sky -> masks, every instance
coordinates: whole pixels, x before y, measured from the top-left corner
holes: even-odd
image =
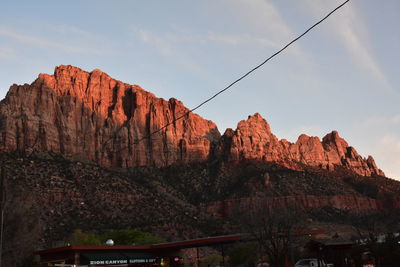
[[[87,71],[99,68],[114,78],[130,84],[136,84],[164,99],[178,98],[189,108],[194,107],[235,80],[278,50],[345,0],[245,0],[161,1],[100,0],[62,1],[16,1],[2,0],[0,12],[0,99],[4,98],[11,84],[33,83],[39,73],[54,73],[54,66],[71,64]],[[364,157],[372,155],[380,168],[391,178],[400,179],[400,49],[400,0],[352,0],[303,38],[255,72],[196,112],[205,118],[214,121],[222,134],[228,128],[235,128],[238,122],[257,112],[267,119],[275,136],[294,142],[301,133],[321,137],[335,129],[342,137]]]

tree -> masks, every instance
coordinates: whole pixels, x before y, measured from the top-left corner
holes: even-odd
[[[124,229],[120,230],[112,230],[104,233],[100,235],[99,234],[84,232],[80,229],[78,229],[73,232],[69,241],[70,245],[95,246],[104,245],[108,239],[112,239],[116,245],[146,245],[166,242],[166,240],[162,238],[147,232],[143,232],[138,230],[128,230]]]
[[[291,251],[291,247],[293,243],[299,236],[299,232],[304,231],[304,213],[294,206],[287,203],[277,202],[253,201],[252,202],[239,208],[236,217],[238,220],[239,225],[244,232],[248,233],[250,238],[256,242],[261,259],[266,255],[271,266],[278,267],[284,266],[286,257],[290,257]]]
[[[96,246],[103,245],[99,236],[93,233],[88,233],[84,232],[80,229],[78,229],[74,231],[72,235],[69,243],[72,245],[87,246]]]
[[[351,218],[351,223],[353,224],[353,228],[356,234],[353,238],[354,238],[358,245],[353,251],[353,254],[359,263],[362,264],[360,255],[365,251],[369,251],[376,261],[377,265],[386,266],[396,266],[400,260],[400,237],[398,234],[398,215],[395,211],[391,211],[390,214],[382,212],[378,213],[371,213],[366,212],[353,214]]]
[[[214,254],[207,257],[202,260],[201,265],[202,267],[213,266],[220,266],[220,265],[222,261],[222,256],[217,254]]]
[[[132,244],[141,245],[146,245],[166,242],[166,240],[158,236],[151,234],[153,233],[144,232],[137,230],[128,230],[122,229],[124,230],[114,230],[104,233],[101,237],[101,238],[104,242],[109,239],[113,240],[115,244],[122,245],[134,245]]]
[[[234,246],[228,251],[229,260],[229,264],[232,266],[254,266],[256,262],[257,254],[256,243],[247,242],[245,243],[241,243]]]

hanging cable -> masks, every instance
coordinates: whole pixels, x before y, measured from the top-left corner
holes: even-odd
[[[305,31],[269,57],[259,64],[240,77],[218,92],[195,107],[189,110],[182,115],[177,117],[170,122],[166,124],[160,128],[137,140],[132,144],[137,144],[146,139],[149,139],[153,135],[173,124],[177,121],[183,118],[188,115],[215,98],[219,95],[231,88],[234,85],[261,67],[273,58],[285,50],[290,46],[301,38],[325,20],[335,12],[341,8],[351,0],[347,0],[338,6],[317,22],[310,27]],[[110,139],[105,142],[107,143]]]

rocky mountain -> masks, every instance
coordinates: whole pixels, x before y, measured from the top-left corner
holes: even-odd
[[[220,136],[215,124],[191,113],[181,120],[175,122],[164,130],[152,135],[150,139],[145,137],[189,111],[180,101],[172,98],[168,101],[158,98],[136,85],[129,85],[113,79],[98,69],[89,73],[73,66],[60,66],[55,69],[54,75],[41,74],[31,85],[13,85],[0,106],[0,115],[3,119],[3,129],[1,133],[0,150],[9,151],[27,148],[61,153],[65,155],[86,158],[107,167],[123,167],[143,165],[162,166],[177,162],[201,161],[208,158],[211,142]]]
[[[260,203],[264,205],[273,205],[278,208],[294,202],[305,211],[310,211],[310,220],[324,220],[328,223],[351,224],[352,214],[363,214],[368,213],[370,217],[379,212],[384,219],[376,221],[398,225],[400,201],[400,183],[385,177],[371,177],[358,175],[343,167],[330,171],[321,169],[317,172],[313,170],[296,171],[274,163],[248,160],[240,163],[217,160],[191,163],[173,164],[163,168],[139,167],[124,169],[104,168],[92,162],[83,162],[66,158],[60,153],[15,151],[13,152],[0,152],[0,165],[5,167],[5,182],[3,190],[6,194],[5,213],[3,257],[5,266],[31,266],[31,253],[35,250],[65,245],[73,230],[80,229],[86,231],[100,233],[113,229],[138,229],[160,235],[169,240],[176,240],[232,233],[233,219],[229,216],[239,207],[247,207],[252,203]]]
[[[339,136],[338,131],[333,131],[325,136],[322,141],[317,137],[312,137],[302,134],[294,144],[284,139],[280,140],[271,132],[270,127],[266,120],[262,118],[260,114],[257,113],[245,120],[239,122],[236,130],[228,129],[223,136],[220,147],[230,160],[239,161],[245,159],[251,159],[278,163],[289,168],[301,170],[303,165],[330,170],[334,170],[336,166],[341,166],[349,169],[360,175],[366,176],[377,175],[384,176],[384,174],[376,165],[373,158],[369,155],[367,159],[361,157],[353,147],[349,146],[347,142]]]
[[[363,158],[335,130],[322,138],[301,135],[295,143],[279,139],[272,133],[266,120],[257,113],[240,122],[235,130],[229,129],[221,136],[215,124],[192,113],[179,101],[173,98],[167,101],[159,98],[137,86],[117,81],[99,70],[88,72],[72,66],[58,66],[53,75],[41,74],[31,85],[12,85],[6,97],[0,104],[0,166],[5,170],[3,191],[5,195],[5,243],[3,249],[5,266],[31,266],[31,254],[34,250],[63,245],[75,228],[99,233],[112,229],[138,229],[155,233],[171,240],[232,233],[235,223],[229,215],[236,209],[256,202],[281,207],[293,203],[308,213],[309,221],[323,220],[351,225],[352,214],[377,213],[384,217],[380,221],[398,226],[400,202],[400,183],[384,176],[371,157]],[[183,115],[182,119],[173,121]]]
[[[167,166],[176,163],[200,162],[215,157],[230,161],[257,160],[277,163],[292,169],[301,170],[305,166],[334,170],[338,165],[347,168],[358,174],[366,176],[376,175],[384,176],[383,172],[377,167],[372,157],[363,158],[334,131],[322,139],[301,135],[294,144],[284,140],[280,140],[272,134],[268,124],[258,113],[239,123],[236,130],[228,129],[221,138],[216,124],[193,113],[189,113],[179,120],[173,121],[189,111],[181,102],[172,98],[167,101],[157,97],[136,85],[130,85],[114,79],[99,70],[94,70],[89,73],[74,66],[57,66],[53,75],[42,74],[30,85],[13,85],[0,105],[0,151],[28,150],[51,151],[75,158],[88,159],[106,167],[152,166],[157,167]],[[167,128],[162,127],[171,123]]]

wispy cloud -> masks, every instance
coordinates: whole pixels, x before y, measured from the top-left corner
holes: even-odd
[[[360,125],[361,127],[372,128],[380,129],[382,131],[387,130],[387,128],[394,127],[400,127],[400,114],[394,114],[396,115],[388,116],[372,116],[364,120]]]
[[[400,113],[389,116],[375,115],[367,118],[359,123],[355,128],[358,133],[364,135],[363,142],[365,142],[364,147],[370,151],[376,160],[379,167],[380,167],[384,170],[386,175],[392,178],[400,179]],[[369,134],[365,136],[365,132]]]
[[[74,26],[67,25],[63,24],[52,24],[54,25],[48,24],[44,24],[46,25],[41,25],[41,28],[45,28],[51,31],[57,32],[61,34],[65,34],[67,35],[74,34],[81,37],[86,39],[91,38],[93,38],[98,39],[102,37],[98,35]]]
[[[245,35],[238,36],[242,42],[251,42],[257,45],[264,45],[276,50],[281,48],[295,37],[295,34],[290,26],[283,17],[280,11],[273,1],[269,0],[255,0],[251,1],[245,0],[224,0],[225,6],[228,8],[233,9],[236,15],[235,20],[246,26],[250,33]],[[302,60],[306,60],[304,51],[302,51],[298,42],[287,50],[288,53],[294,54]]]
[[[236,16],[236,20],[249,26],[248,29],[255,33],[263,34],[263,38],[267,38],[277,46],[279,46],[293,36],[293,32],[282,16],[280,12],[273,2],[268,0],[255,0],[251,1],[243,0],[225,0],[225,6],[234,10]]]
[[[15,55],[15,54],[14,50],[8,47],[6,47],[0,46],[0,58],[7,59],[13,58]]]
[[[1,36],[22,42],[26,44],[33,45],[42,48],[50,48],[63,51],[72,53],[101,55],[107,52],[103,49],[97,47],[93,45],[87,45],[82,43],[82,33],[87,37],[87,33],[83,32],[79,32],[76,28],[74,32],[80,34],[81,36],[76,36],[76,40],[66,39],[68,40],[57,41],[50,38],[52,37],[46,37],[30,34],[24,33],[15,29],[3,26],[0,26],[0,36]],[[68,29],[61,27],[55,28],[59,33],[63,33],[59,31],[65,31]]]
[[[258,0],[251,1],[241,0],[222,0],[223,7],[231,10],[230,14],[235,17],[234,25],[245,25],[243,29],[252,29],[247,31],[240,30],[233,32],[220,32],[216,30],[212,31],[200,32],[189,31],[184,29],[171,26],[170,31],[165,32],[155,32],[147,29],[132,27],[133,31],[141,41],[147,43],[157,50],[163,56],[168,57],[184,66],[203,74],[207,70],[202,70],[187,51],[188,48],[200,45],[207,45],[215,51],[222,48],[214,45],[231,46],[233,49],[256,50],[261,52],[261,59],[270,55],[282,47],[296,36],[295,35],[288,24],[283,18],[278,9],[272,1]],[[306,53],[296,44],[286,51],[296,57],[296,62],[301,62],[305,66],[301,71],[306,72],[312,68]]]
[[[173,28],[168,32],[159,33],[151,32],[146,29],[135,29],[141,40],[146,42],[163,43],[163,48],[169,45],[183,43],[217,43],[229,45],[245,45],[262,46],[272,48],[276,50],[281,48],[295,37],[295,34],[280,12],[276,5],[270,0],[254,0],[250,1],[244,0],[223,0],[222,5],[225,10],[229,8],[231,15],[236,18],[232,23],[234,28],[237,25],[244,25],[246,31],[238,30],[232,33],[214,31],[200,32],[186,31],[183,29]],[[286,50],[299,56],[304,56],[305,52],[301,51],[299,45],[297,44]]]
[[[391,116],[372,116],[354,125],[354,130],[346,133],[353,136],[341,136],[349,142],[349,145],[354,145],[360,154],[365,157],[369,155],[373,156],[377,164],[385,173],[389,177],[400,180],[400,114],[394,114]],[[317,136],[321,138],[327,134],[328,132],[318,125],[300,125],[287,131],[276,131],[277,138],[285,138],[291,142],[295,142],[300,134],[304,133],[311,136]]]
[[[324,132],[323,128],[318,125],[300,125],[288,131],[277,131],[276,134],[278,138],[283,138],[291,142],[296,142],[298,138],[301,134],[305,134],[311,136],[316,136],[320,138],[320,139],[328,133]]]
[[[387,134],[378,140],[377,145],[379,146],[378,155],[384,164],[385,162],[384,172],[386,168],[386,175],[392,178],[400,179],[400,140],[399,136],[391,135],[392,134]]]
[[[370,73],[379,84],[387,90],[393,90],[388,80],[383,71],[374,57],[373,52],[370,46],[371,41],[368,35],[368,31],[362,17],[357,10],[357,6],[350,2],[345,6],[335,15],[337,17],[333,20],[327,20],[326,23],[329,27],[329,31],[334,33],[338,41],[342,43],[352,57],[356,65],[360,68],[364,69]],[[333,3],[330,1],[325,1],[321,0],[317,1],[313,0],[308,0],[308,6],[314,15],[319,15],[323,12],[326,12],[334,7],[332,5],[336,5],[340,2]]]
[[[171,32],[158,33],[158,40],[168,43],[183,43],[194,42],[203,43],[207,42],[214,43],[221,43],[230,45],[251,44],[262,45],[274,48],[281,48],[287,42],[293,38],[294,34],[272,1],[256,0],[251,1],[239,0],[224,0],[223,3],[224,8],[229,8],[235,16],[235,20],[233,24],[247,25],[245,28],[250,30],[245,32],[237,31],[233,33],[220,32],[216,31],[198,32],[186,31],[181,28],[171,27]],[[136,30],[143,41],[150,41],[149,35],[156,34],[144,29]]]
[[[203,44],[208,43],[220,44],[236,46],[239,45],[256,45],[268,47],[277,49],[282,47],[282,44],[278,44],[266,38],[259,37],[248,34],[231,34],[219,33],[211,31],[204,33],[200,33],[186,32],[181,30],[177,30],[173,32],[159,34],[143,29],[136,29],[140,39],[145,42],[156,44],[164,44],[164,46],[171,45],[175,45],[193,43],[199,43]]]
[[[388,153],[387,156],[391,158],[396,164],[400,165],[400,140],[394,136],[389,134],[384,136],[379,140],[379,144],[385,146],[386,150],[388,148],[392,148],[388,150],[385,151],[389,152],[393,152],[395,156],[393,158],[393,154]]]
[[[253,49],[264,50],[268,48],[271,54],[282,47],[282,44],[278,44],[272,40],[265,38],[248,34],[233,34],[219,33],[210,31],[202,33],[191,32],[175,28],[168,32],[159,33],[150,31],[142,28],[140,29],[134,28],[134,32],[141,41],[148,44],[160,54],[186,69],[199,76],[211,81],[219,81],[220,78],[196,61],[189,51],[194,47],[201,45],[206,45],[210,49],[217,51],[222,49],[228,46],[234,49],[241,49],[250,47]],[[305,61],[304,53],[303,55],[298,48],[291,51],[297,58],[297,61]],[[267,52],[265,56],[269,55]],[[260,62],[253,62],[255,64]]]
[[[205,69],[204,69],[182,50],[182,42],[192,42],[199,39],[193,35],[185,34],[180,34],[173,32],[168,33],[160,34],[143,29],[135,29],[134,27],[134,31],[138,34],[140,40],[150,45],[159,53],[163,56],[170,59],[176,63],[186,69],[203,77],[212,80],[217,79],[210,73]]]

